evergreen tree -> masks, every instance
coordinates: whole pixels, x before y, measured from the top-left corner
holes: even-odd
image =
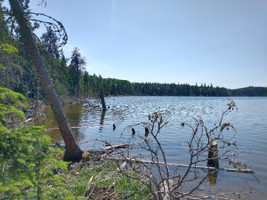
[[[72,52],[71,61],[70,66],[72,74],[72,83],[76,91],[76,96],[79,96],[80,90],[80,80],[82,70],[84,70],[84,67],[86,64],[85,58],[81,56],[81,55],[78,48],[76,46]]]
[[[42,35],[41,39],[43,43],[46,47],[47,51],[50,53],[53,58],[59,58],[58,44],[57,43],[59,39],[58,38],[50,26],[48,27],[47,28],[47,32]]]

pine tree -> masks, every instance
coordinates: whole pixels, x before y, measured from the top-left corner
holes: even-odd
[[[84,68],[84,67],[86,64],[85,58],[81,56],[81,55],[78,48],[76,46],[72,52],[70,67],[71,68],[72,76],[73,85],[76,91],[76,96],[79,96],[80,94],[80,78],[82,73],[81,73]]]

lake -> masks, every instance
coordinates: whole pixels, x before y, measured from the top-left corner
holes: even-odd
[[[168,162],[175,163],[188,163],[188,151],[187,142],[190,138],[190,131],[188,127],[182,127],[180,123],[185,122],[193,124],[195,118],[201,117],[208,127],[213,127],[214,123],[218,123],[222,113],[227,107],[229,97],[159,97],[112,97],[106,98],[106,103],[109,108],[104,114],[99,103],[97,100],[91,100],[82,104],[76,105],[64,105],[64,111],[69,121],[70,126],[73,127],[73,133],[81,148],[86,149],[97,149],[106,141],[113,145],[125,143],[131,141],[131,130],[129,126],[148,121],[148,115],[158,111],[166,114],[163,119],[169,122],[161,131],[159,138],[167,156]],[[237,131],[236,135],[234,139],[237,143],[238,160],[246,163],[255,173],[256,179],[253,175],[220,171],[217,176],[216,185],[207,187],[208,192],[215,192],[221,189],[226,192],[239,191],[245,182],[253,189],[254,193],[246,196],[241,199],[267,199],[267,138],[267,98],[263,97],[230,97],[237,105],[238,110],[233,111],[226,116],[224,120],[232,123],[235,127]],[[58,130],[51,130],[47,132],[52,138],[54,142],[62,142],[60,135]],[[51,110],[47,109],[46,112],[50,121],[49,127],[57,127],[52,118]],[[136,126],[136,134],[143,135],[144,131],[143,127]],[[226,162],[219,165],[227,168]],[[113,131],[113,124],[117,126]]]

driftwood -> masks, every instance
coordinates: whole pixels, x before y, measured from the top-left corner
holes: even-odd
[[[224,171],[233,172],[249,173],[252,174],[254,173],[254,171],[250,169],[246,169],[228,168],[218,168],[214,167],[200,166],[191,165],[191,168],[199,169],[212,170]],[[141,160],[128,158],[108,157],[105,158],[112,160],[125,161],[135,162],[137,163],[152,164],[165,165],[165,163],[163,162],[154,162],[145,160]],[[179,164],[171,163],[167,163],[168,166],[183,167],[189,167],[189,165],[185,164]]]
[[[105,154],[110,153],[111,153],[118,149],[122,148],[126,148],[132,145],[135,145],[133,144],[122,144],[114,145],[106,144],[99,148],[104,149],[102,150],[84,150],[84,153],[82,155],[83,158],[88,156],[87,152],[88,153],[91,155],[98,156]],[[56,146],[60,148],[65,148],[65,146],[57,142],[54,144],[49,145],[53,147],[55,147]]]
[[[122,148],[125,148],[130,146],[130,144],[126,144],[112,145],[106,144],[108,145],[104,145],[102,148],[105,150],[109,151],[110,150],[114,150]]]
[[[75,127],[71,127],[69,128],[74,129],[87,128],[101,128],[105,126],[101,125],[99,126],[89,126]],[[60,128],[47,128],[48,131],[53,130],[57,130]]]

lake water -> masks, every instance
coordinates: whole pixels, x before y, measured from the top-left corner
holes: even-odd
[[[166,113],[164,120],[169,122],[167,126],[162,129],[161,134],[159,138],[167,155],[168,162],[175,163],[188,163],[188,151],[187,142],[190,138],[190,129],[180,126],[181,122],[193,123],[193,118],[201,117],[208,127],[212,127],[214,123],[218,122],[223,111],[227,108],[228,98],[218,97],[111,97],[106,99],[106,103],[109,108],[104,114],[98,102],[93,100],[77,105],[67,105],[63,107],[71,127],[82,127],[73,129],[74,136],[82,149],[97,149],[103,144],[102,141],[107,141],[114,145],[131,141],[131,130],[129,126],[142,122],[147,122],[148,115],[158,111]],[[227,192],[240,190],[245,181],[253,189],[254,193],[246,196],[241,199],[267,199],[267,160],[266,156],[267,152],[267,98],[263,97],[233,97],[238,109],[237,111],[233,111],[225,117],[225,122],[229,121],[235,126],[237,133],[234,139],[237,143],[238,160],[248,164],[249,168],[253,170],[257,179],[253,175],[220,171],[217,177],[216,185],[208,187],[208,192],[215,192],[221,189]],[[52,130],[47,133],[52,137],[54,142],[58,141],[62,142],[58,130]],[[47,110],[50,121],[49,127],[56,127],[51,115],[51,111]],[[143,135],[145,130],[140,126],[136,126],[136,134]],[[113,124],[116,124],[116,129],[113,131]],[[222,167],[228,167],[224,162]]]

